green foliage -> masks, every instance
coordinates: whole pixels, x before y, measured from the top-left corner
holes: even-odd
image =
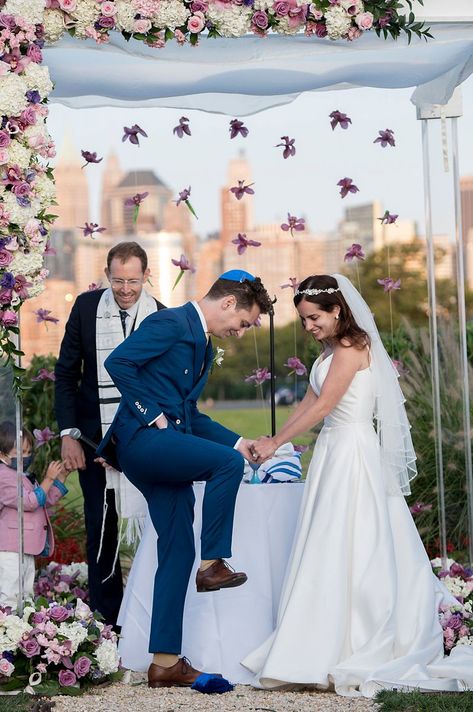
[[[471,712],[473,709],[473,692],[453,693],[449,692],[441,693],[401,692],[393,692],[385,690],[378,693],[375,700],[378,705],[378,712]]]

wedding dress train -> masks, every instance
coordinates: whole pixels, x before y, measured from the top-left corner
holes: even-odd
[[[473,646],[456,647],[448,658],[443,656],[443,634],[438,618],[438,606],[442,599],[455,602],[435,576],[404,498],[400,496],[387,496],[382,471],[378,439],[373,426],[374,389],[371,371],[367,368],[357,372],[348,390],[326,419],[316,444],[308,473],[296,536],[280,601],[276,631],[241,663],[255,673],[255,685],[272,688],[289,684],[315,685],[334,688],[338,694],[373,696],[381,688],[440,690],[473,690]],[[318,395],[332,360],[330,356],[313,364],[309,383]]]

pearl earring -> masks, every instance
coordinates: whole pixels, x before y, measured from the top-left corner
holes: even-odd
[[[339,315],[336,315],[335,318],[337,320],[339,320]]]

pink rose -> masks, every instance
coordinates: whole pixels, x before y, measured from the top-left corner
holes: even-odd
[[[263,11],[255,11],[252,17],[252,22],[254,26],[260,30],[265,30],[268,28],[269,22],[267,14]]]
[[[76,675],[72,671],[65,669],[61,669],[58,676],[59,685],[64,687],[69,686],[74,686],[77,681]]]
[[[72,12],[76,9],[77,5],[77,0],[58,0],[58,2],[59,8],[68,13]]]
[[[208,4],[205,2],[201,0],[194,0],[194,1],[191,6],[191,9],[193,13],[201,12],[205,13],[208,8]]]
[[[10,137],[8,133],[2,130],[0,130],[0,148],[4,148],[8,147],[11,143],[11,141]]]
[[[12,262],[13,258],[13,257],[10,252],[4,249],[5,248],[0,248],[0,268],[8,265]]]
[[[114,16],[117,12],[117,9],[115,3],[108,0],[107,0],[101,4],[100,10],[102,15],[110,17]]]
[[[0,658],[0,675],[2,675],[7,677],[11,676],[11,675],[14,670],[15,669],[13,664],[8,660],[4,657]]]
[[[29,45],[27,52],[27,56],[35,63],[41,63],[42,61],[42,54],[41,49],[37,45],[33,43]]]
[[[5,164],[7,163],[9,158],[9,154],[8,149],[4,148],[0,148],[0,164]]]
[[[188,19],[187,26],[188,30],[192,33],[198,33],[204,28],[205,24],[204,20],[202,16],[197,14],[192,16]]]
[[[281,17],[286,16],[288,13],[290,8],[289,3],[284,0],[279,0],[273,4],[273,8],[276,16]]]
[[[36,639],[30,638],[26,640],[21,640],[19,644],[20,649],[24,652],[25,656],[29,658],[33,657],[40,652],[40,647]],[[12,325],[16,324],[17,320],[17,316],[14,312],[6,311],[3,315],[3,323],[6,325]],[[10,320],[13,316],[16,321],[7,321],[6,317],[8,314]]]
[[[363,32],[362,30],[357,27],[351,26],[348,30],[347,34],[347,38],[350,42],[351,41],[355,40],[362,36]]]
[[[314,18],[316,20],[321,20],[323,17],[323,13],[320,9],[319,11],[314,4],[310,4],[310,13]]]
[[[49,610],[49,615],[50,619],[57,623],[58,622],[62,622],[66,620],[70,615],[70,611],[63,606],[59,605],[54,605]]]
[[[29,106],[21,113],[20,118],[21,123],[25,125],[25,126],[32,125],[36,124],[37,118],[35,109],[31,106]]]
[[[13,290],[11,289],[4,288],[0,290],[0,305],[10,305],[11,303],[12,296]],[[2,320],[0,316],[0,321]]]
[[[74,664],[74,672],[78,678],[85,677],[88,673],[90,669],[91,665],[90,659],[84,656],[82,656],[76,660]]]
[[[152,25],[151,20],[147,19],[139,19],[134,21],[134,31],[135,33],[146,34],[150,29]]]
[[[374,15],[370,12],[364,12],[359,14],[355,17],[355,21],[358,26],[361,30],[367,30],[371,28],[373,24]]]

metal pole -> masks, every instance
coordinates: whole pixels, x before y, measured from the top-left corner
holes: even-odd
[[[271,375],[270,384],[270,397],[271,419],[271,436],[273,437],[276,433],[276,419],[275,396],[275,348],[274,325],[274,309],[272,306],[269,312],[270,334],[270,371]],[[275,304],[277,300],[276,296],[271,304]]]
[[[430,337],[432,391],[433,395],[433,413],[437,479],[438,497],[438,509],[440,536],[440,552],[443,568],[447,569],[447,550],[444,473],[442,435],[438,341],[437,322],[437,310],[434,248],[432,232],[432,215],[430,173],[429,137],[428,120],[422,118],[422,138],[424,189],[424,200],[428,277],[428,290]]]
[[[457,117],[451,119],[452,136],[453,180],[455,216],[456,262],[457,291],[460,350],[463,414],[463,421],[465,456],[465,465],[467,492],[469,545],[469,563],[473,566],[473,474],[472,465],[470,401],[469,366],[468,362],[466,328],[465,281],[464,258],[464,246],[462,240],[462,223],[460,189],[458,145],[458,134]]]
[[[21,399],[19,393],[15,391],[16,444],[17,458],[17,506],[18,528],[18,554],[19,558],[18,569],[18,579],[19,583],[18,592],[18,611],[20,616],[22,615],[24,606],[24,514],[23,487],[23,408]],[[18,334],[15,334],[16,351],[21,353],[21,337],[20,312],[18,312]],[[21,356],[18,352],[15,357],[15,362],[17,367],[21,367]]]

